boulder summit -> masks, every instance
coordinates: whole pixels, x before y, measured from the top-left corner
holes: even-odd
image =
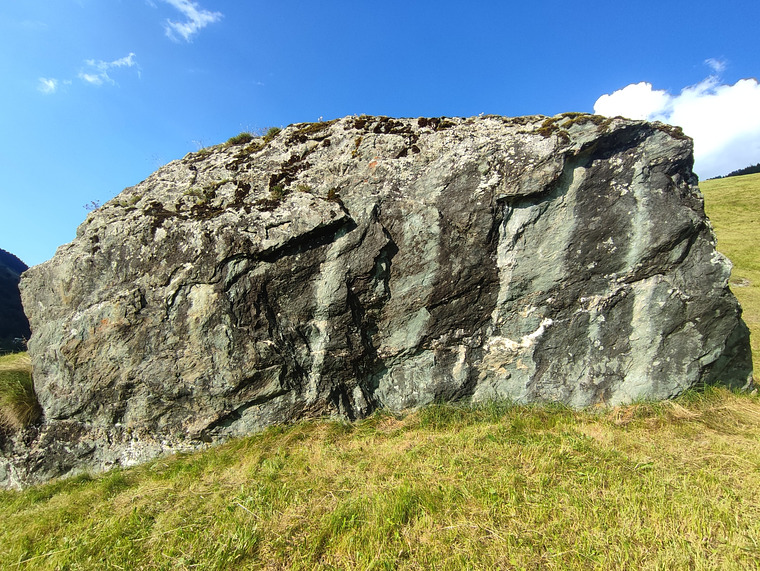
[[[692,167],[692,141],[668,125],[579,114],[554,116],[402,119],[363,116],[287,127],[263,137],[242,136],[168,164],[89,215],[73,242],[60,248],[54,258],[25,272],[20,286],[32,329],[29,349],[45,421],[5,440],[0,472],[6,486],[16,486],[79,470],[131,464],[309,416],[360,418],[380,407],[399,410],[439,401],[507,399],[517,402],[557,401],[574,407],[611,406],[639,399],[668,399],[691,387],[713,382],[741,388],[751,380],[749,334],[728,284],[731,263],[718,252]]]

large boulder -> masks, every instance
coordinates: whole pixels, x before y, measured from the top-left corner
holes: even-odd
[[[560,116],[397,119],[361,116],[322,123],[292,125],[275,135],[201,150],[169,164],[88,216],[73,242],[60,248],[53,259],[26,272],[20,286],[33,333],[29,346],[37,393],[44,411],[44,423],[6,441],[5,485],[18,485],[75,470],[124,465],[310,416],[363,417],[379,407],[398,410],[438,401],[508,399],[519,402],[556,401],[576,407],[672,397],[689,388],[717,382],[741,388],[752,378],[748,333],[728,284],[731,263],[718,252],[692,167],[692,142],[678,130],[662,124],[568,113]]]

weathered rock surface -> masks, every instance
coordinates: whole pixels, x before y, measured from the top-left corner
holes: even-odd
[[[22,280],[22,297],[34,331],[29,346],[45,423],[5,441],[4,485],[18,485],[81,469],[125,465],[308,416],[329,414],[358,419],[378,407],[402,409],[445,399],[559,401],[577,407],[671,397],[697,384],[717,382],[743,387],[752,376],[748,333],[728,284],[730,264],[717,250],[692,170],[692,141],[666,125],[567,113],[553,118],[394,119],[378,117],[350,117],[328,123],[291,125],[273,138],[203,150],[167,165],[88,216],[73,242],[59,249],[54,259],[29,270]]]

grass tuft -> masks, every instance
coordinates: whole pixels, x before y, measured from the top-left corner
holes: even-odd
[[[36,421],[41,415],[41,409],[34,390],[32,375],[31,362],[27,354],[23,353],[0,358],[0,426],[13,430],[19,430]]]
[[[263,136],[264,143],[270,143],[282,130],[281,128],[277,127],[270,127]]]
[[[235,136],[234,136],[227,140],[226,145],[240,145],[248,143],[254,138],[253,134],[249,132],[242,132]]]

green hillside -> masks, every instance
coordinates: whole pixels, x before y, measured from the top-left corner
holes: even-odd
[[[760,397],[713,388],[704,393],[689,393],[673,402],[637,404],[605,410],[573,411],[561,407],[494,404],[476,409],[436,405],[403,417],[380,413],[354,424],[325,420],[280,427],[200,453],[162,459],[137,468],[55,482],[20,492],[0,492],[0,569],[537,569],[753,569],[760,558]],[[743,304],[757,359],[760,269],[757,252],[760,205],[760,174],[702,183],[708,210],[719,237],[718,247],[736,263],[731,286]]]
[[[718,237],[718,249],[728,257],[734,264],[730,285],[732,290],[742,305],[744,312],[743,317],[750,329],[753,355],[753,362],[756,368],[760,362],[760,173],[721,179],[708,180],[700,183],[700,187],[705,197],[705,209],[712,222]]]

